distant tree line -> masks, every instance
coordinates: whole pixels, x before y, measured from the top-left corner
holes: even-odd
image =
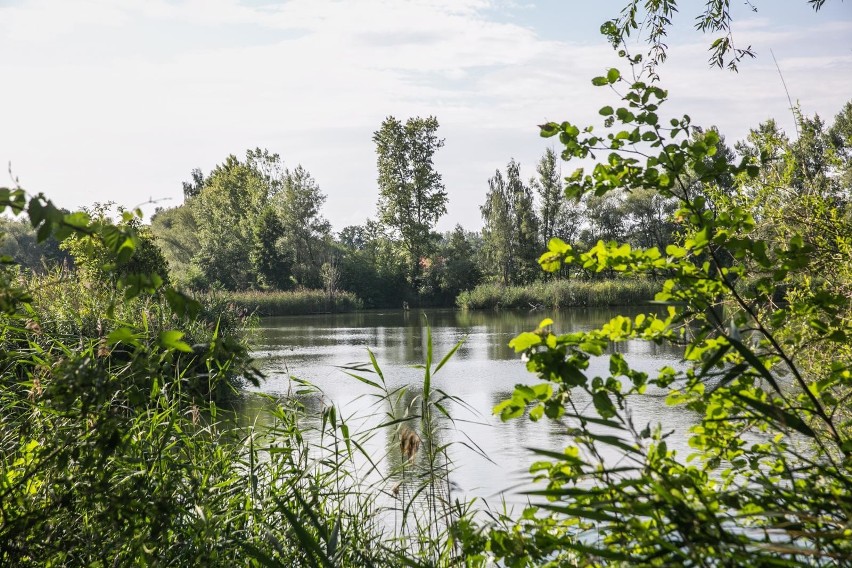
[[[335,232],[321,212],[327,197],[305,167],[286,168],[280,156],[260,148],[247,151],[242,159],[232,154],[208,173],[193,169],[190,181],[183,182],[184,202],[178,207],[158,210],[143,235],[160,248],[174,283],[193,289],[254,290],[322,289],[351,291],[369,307],[427,306],[454,305],[457,295],[480,284],[525,285],[541,279],[566,278],[600,279],[612,276],[573,266],[552,274],[541,271],[537,262],[551,238],[560,238],[582,253],[601,241],[616,241],[636,247],[657,247],[662,251],[678,237],[677,201],[650,189],[616,190],[600,195],[588,194],[578,200],[565,199],[564,179],[556,152],[547,148],[536,165],[535,175],[524,179],[520,164],[513,159],[487,181],[484,200],[480,208],[483,221],[482,231],[469,231],[458,224],[451,232],[435,232],[435,224],[447,212],[448,194],[432,159],[445,142],[437,136],[439,124],[435,117],[400,119],[388,117],[372,137],[376,146],[379,195],[375,217]],[[848,152],[848,141],[838,133],[847,130],[851,115],[848,103],[830,128],[818,117],[802,120],[798,147],[813,171],[806,173],[820,184],[842,187],[849,172],[838,173],[830,168]],[[16,259],[23,267],[38,271],[56,264],[73,265],[74,249],[62,249],[50,239],[37,245],[34,232],[22,223],[4,219],[0,253]],[[706,172],[737,155],[765,156],[785,135],[769,120],[733,149],[722,142],[718,154],[707,159]],[[716,201],[732,191],[734,179],[718,183]],[[697,188],[704,173],[693,172]],[[105,211],[95,206],[94,214],[103,216]]]

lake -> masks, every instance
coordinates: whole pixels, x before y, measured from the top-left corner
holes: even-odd
[[[457,441],[480,450],[474,451],[460,443],[451,447],[453,485],[468,497],[478,496],[492,503],[504,497],[510,504],[526,501],[518,492],[529,487],[529,465],[535,460],[528,447],[560,450],[567,445],[566,424],[545,420],[535,423],[524,417],[504,423],[491,414],[493,406],[510,397],[515,385],[539,383],[507,343],[520,332],[534,330],[545,316],[553,318],[555,334],[596,328],[616,315],[635,315],[655,308],[591,308],[554,312],[490,312],[442,310],[370,311],[357,313],[263,318],[253,340],[258,366],[268,377],[258,390],[274,397],[292,396],[298,386],[289,378],[293,376],[312,382],[323,394],[304,397],[306,406],[317,410],[333,402],[349,420],[351,428],[363,431],[381,422],[391,409],[386,401],[376,404],[375,389],[347,375],[341,367],[369,362],[367,348],[374,352],[389,388],[410,385],[399,405],[410,404],[421,390],[423,371],[414,367],[423,362],[427,338],[427,322],[431,329],[435,364],[460,340],[465,342],[433,379],[433,386],[465,402],[446,405],[456,424],[445,421],[444,441]],[[666,431],[674,431],[667,444],[683,457],[690,453],[685,440],[689,429],[699,418],[684,407],[666,407],[662,394],[630,397],[629,406],[636,426],[662,421]],[[663,365],[680,366],[682,352],[640,340],[617,346],[633,368],[652,374]],[[380,457],[391,453],[394,443],[390,428],[368,441],[366,449]],[[268,403],[260,397],[247,395],[240,410],[246,421],[254,420],[259,408]],[[607,376],[608,356],[593,359],[588,374]],[[574,400],[578,408],[596,416],[589,400],[578,397]],[[367,379],[379,381],[375,374],[362,374]]]

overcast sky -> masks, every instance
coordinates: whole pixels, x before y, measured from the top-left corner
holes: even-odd
[[[323,212],[337,230],[376,215],[376,167],[372,135],[386,116],[437,115],[446,144],[435,159],[450,197],[449,212],[438,225],[445,230],[459,222],[471,230],[481,227],[480,210],[491,174],[515,157],[525,178],[534,174],[535,162],[551,141],[539,138],[536,125],[548,120],[596,124],[598,107],[618,103],[589,80],[618,62],[598,30],[627,0],[596,1],[404,0],[0,0],[0,156],[30,193],[43,192],[63,207],[73,208],[110,200],[131,207],[153,199],[166,208],[182,203],[181,183],[196,166],[207,172],[229,154],[244,156],[246,148],[262,147],[281,154],[286,166],[304,165],[329,197]],[[806,113],[831,118],[852,95],[852,1],[831,0],[816,14],[804,0],[752,0],[760,12],[752,13],[742,0],[734,0],[735,42],[755,48],[758,58],[744,63],[738,74],[706,68],[710,39],[690,30],[703,2],[683,0],[661,78],[672,99],[660,117],[689,113],[696,124],[717,125],[730,142],[743,137],[751,127],[773,116],[792,134],[793,124],[787,99],[770,52],[774,53],[791,94]],[[10,184],[9,175],[1,172],[0,186]]]

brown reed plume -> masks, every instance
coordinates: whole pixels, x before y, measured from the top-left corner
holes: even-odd
[[[419,450],[421,443],[421,439],[415,430],[407,426],[403,426],[400,432],[400,447],[402,455],[408,462],[412,462],[414,458]]]

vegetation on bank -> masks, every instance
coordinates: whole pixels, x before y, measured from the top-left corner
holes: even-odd
[[[239,313],[252,314],[264,316],[305,315],[327,313],[338,313],[351,312],[363,308],[363,302],[351,292],[338,291],[331,295],[322,290],[299,289],[290,291],[250,291],[201,294],[201,297],[220,297],[226,300],[232,308]]]
[[[505,286],[495,283],[480,285],[470,291],[462,292],[457,299],[457,306],[464,309],[561,309],[577,307],[643,305],[653,300],[663,282],[640,278],[584,281],[578,280],[561,280],[539,281],[523,286]]]
[[[391,413],[390,435],[406,440],[388,459],[396,465],[371,485],[358,475],[355,456],[377,431],[354,432],[321,395],[303,384],[297,397],[274,402],[256,419],[262,427],[243,427],[219,405],[245,379],[257,385],[260,378],[237,331],[246,323],[228,298],[210,295],[197,302],[169,286],[157,272],[138,272],[149,244],[129,213],[118,226],[87,215],[65,214],[39,196],[29,197],[20,189],[0,189],[0,208],[26,214],[33,228],[58,237],[75,260],[76,269],[58,269],[38,275],[11,265],[0,270],[2,331],[0,345],[0,564],[19,566],[236,566],[401,566],[433,557],[455,564],[461,549],[448,535],[453,522],[468,518],[468,505],[450,503],[446,449],[426,433],[443,399],[430,393],[428,377],[441,367],[427,358],[421,406],[414,403],[419,395],[377,385],[381,401],[401,403]],[[428,497],[429,511],[408,511],[411,503],[436,479],[443,479],[443,498]],[[406,503],[405,521],[388,521],[388,505],[379,500],[392,492]],[[376,414],[388,415],[380,403]]]

